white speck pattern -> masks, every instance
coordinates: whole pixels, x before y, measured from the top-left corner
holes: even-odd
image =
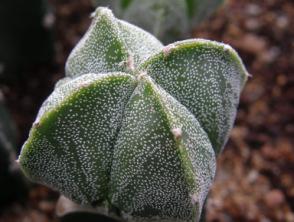
[[[109,75],[100,75],[90,74],[79,77],[70,82],[58,87],[54,92],[44,103],[39,113],[34,125],[39,124],[31,129],[29,140],[23,145],[28,149],[23,148],[20,157],[20,162],[27,175],[34,180],[39,181],[61,192],[71,199],[83,204],[90,204],[105,199],[107,193],[112,155],[112,151],[115,140],[122,118],[124,107],[134,89],[135,85],[134,77],[127,74],[120,73]],[[85,84],[88,86],[80,88],[81,84]]]
[[[145,71],[160,85],[193,113],[202,126],[208,134],[217,154],[223,149],[224,145],[227,140],[229,132],[233,125],[239,100],[240,93],[247,78],[245,69],[241,61],[235,51],[229,46],[224,44],[201,39],[189,40],[174,43],[175,47],[166,58],[166,52],[159,53],[152,57],[144,64],[139,68]]]
[[[227,45],[210,41],[196,39],[174,43],[172,49],[162,47],[161,43],[149,34],[131,25],[116,19],[107,8],[97,8],[94,21],[85,36],[71,54],[67,63],[67,76],[56,84],[54,91],[43,104],[33,125],[28,139],[23,146],[19,159],[21,168],[27,176],[33,180],[51,187],[77,203],[94,206],[98,209],[104,209],[103,214],[120,217],[129,222],[168,222],[194,222],[199,220],[203,205],[215,173],[216,155],[224,144],[235,117],[240,92],[247,78],[245,69],[236,52]]]
[[[135,26],[124,21],[118,20],[118,24],[120,28],[120,31],[121,37],[124,41],[125,44],[129,51],[133,54],[134,58],[134,62],[135,66],[136,66],[141,63],[147,59],[152,55],[160,51],[163,47],[162,43],[158,41],[155,37],[151,35],[147,32]]]
[[[125,117],[115,146],[111,174],[111,200],[112,204],[123,211],[136,217],[153,217],[157,215],[162,219],[174,219],[192,221],[200,215],[203,203],[213,179],[215,171],[215,155],[206,133],[202,130],[200,125],[191,113],[176,100],[154,84],[150,78],[145,78],[137,87],[128,103],[125,112]],[[172,129],[179,129],[180,126],[182,133],[182,138],[175,139],[172,133]],[[198,200],[192,207],[190,193],[197,194]]]
[[[126,22],[118,20],[115,18],[109,9],[102,8],[98,8],[95,13],[94,19],[88,31],[87,32],[71,53],[66,63],[66,76],[73,77],[88,73],[102,73],[122,71],[129,71],[130,67],[127,66],[130,65],[129,58],[134,55],[133,61],[131,69],[148,58],[151,55],[161,50],[163,46],[157,39],[145,31]],[[125,63],[125,66],[120,65]]]

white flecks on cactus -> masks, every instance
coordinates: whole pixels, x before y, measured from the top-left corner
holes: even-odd
[[[124,107],[135,86],[134,77],[127,74],[117,73],[119,74],[104,75],[87,74],[57,88],[51,96],[46,100],[41,109],[36,120],[38,127],[34,123],[29,139],[25,144],[20,157],[20,163],[28,176],[64,193],[68,197],[83,204],[90,204],[104,199],[106,195],[112,156],[113,144],[122,119]],[[89,86],[82,88],[77,87],[82,84],[86,84]]]
[[[144,81],[140,82],[132,96],[125,111],[125,117],[114,150],[114,154],[111,173],[111,201],[116,207],[137,217],[152,217],[156,211],[161,219],[168,219],[179,218],[189,220],[195,220],[195,215],[200,215],[201,203],[205,200],[199,200],[196,207],[192,207],[189,195],[190,192],[198,193],[201,198],[201,193],[205,193],[204,199],[214,176],[215,166],[215,156],[206,133],[202,130],[198,122],[189,111],[161,89],[158,89],[148,78]],[[172,131],[175,125],[182,124],[183,133],[183,140],[179,143],[173,138]]]
[[[136,66],[141,63],[155,53],[160,51],[163,47],[162,43],[149,33],[135,26],[124,21],[118,20],[118,24],[120,28],[120,34],[122,39],[123,39],[126,46],[132,53],[133,54],[135,66]]]
[[[109,72],[126,71],[133,70],[135,66],[136,66],[154,53],[159,51],[163,46],[157,39],[145,31],[126,22],[115,19],[110,10],[98,8],[95,13],[93,21],[88,31],[71,53],[66,63],[66,75],[70,77],[77,76],[88,73],[95,73],[97,74]],[[126,64],[126,67],[120,64]]]
[[[225,44],[199,39],[177,42],[165,47],[151,35],[140,29],[122,21],[116,19],[108,9],[98,8],[95,13],[94,20],[89,30],[71,54],[67,62],[67,77],[58,82],[53,92],[43,104],[34,123],[27,141],[23,146],[20,157],[20,165],[25,174],[33,180],[51,187],[77,203],[95,206],[100,213],[104,214],[117,212],[114,216],[130,222],[154,221],[187,222],[198,221],[209,189],[214,177],[216,165],[215,157],[224,145],[235,117],[240,93],[247,78],[245,69],[236,52]]]
[[[88,73],[103,73],[107,72],[124,71],[123,67],[118,66],[119,62],[126,60],[128,55],[127,50],[124,45],[122,39],[118,36],[119,30],[118,23],[112,14],[110,10],[98,8],[95,13],[96,14],[90,27],[87,32],[78,44],[71,53],[66,63],[66,75],[70,77],[77,76]]]
[[[160,85],[191,111],[196,117],[210,137],[213,146],[217,153],[222,149],[228,137],[228,134],[232,126],[234,121],[240,93],[246,79],[246,71],[241,61],[235,51],[230,47],[224,44],[201,39],[178,42],[174,43],[175,47],[166,58],[166,52],[156,54],[139,68],[145,71]]]

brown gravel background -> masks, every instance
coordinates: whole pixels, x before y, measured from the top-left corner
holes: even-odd
[[[294,222],[294,120],[294,28],[294,0],[229,0],[225,6],[193,32],[194,37],[211,39],[228,43],[234,47],[240,54],[246,66],[253,77],[249,80],[243,92],[235,126],[225,150],[219,158],[217,175],[207,203],[207,222],[256,221],[264,222],[277,221]],[[53,64],[44,64],[28,68],[20,79],[11,83],[0,83],[0,87],[6,99],[6,103],[15,120],[19,130],[19,142],[20,146],[26,138],[32,122],[41,103],[51,92],[55,82],[63,76],[64,70],[64,63],[70,51],[80,38],[88,27],[90,21],[89,14],[94,10],[89,0],[49,0],[55,15],[55,47],[56,55]],[[17,202],[7,206],[0,215],[0,222],[42,222],[57,221],[54,213],[56,201],[58,194],[42,186],[37,185],[32,188],[26,201],[21,203]]]

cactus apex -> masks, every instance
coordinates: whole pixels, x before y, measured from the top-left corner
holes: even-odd
[[[109,8],[105,7],[98,7],[94,10],[96,11],[94,11],[90,14],[90,18],[95,18],[96,16],[107,15],[113,16],[112,12]]]
[[[114,17],[112,12],[109,8],[105,7],[98,7],[95,11],[90,14],[94,17],[97,16],[102,16],[104,15]]]
[[[138,74],[137,79],[139,81],[143,79],[148,76],[146,71],[142,71]]]

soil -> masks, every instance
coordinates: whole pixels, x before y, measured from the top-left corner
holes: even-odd
[[[294,108],[294,2],[290,0],[229,0],[222,8],[193,32],[194,37],[215,40],[227,43],[238,51],[252,77],[249,80],[242,94],[235,126],[225,149],[218,159],[218,168],[216,177],[207,202],[206,211],[208,222],[255,221],[265,222],[276,221],[294,222]],[[90,14],[94,9],[90,0],[49,0],[55,16],[54,34],[55,54],[54,62],[26,68],[17,81],[0,83],[1,90],[6,98],[6,104],[16,123],[19,133],[19,148],[25,140],[40,105],[53,89],[55,82],[64,76],[64,63],[71,50],[76,44],[87,29],[90,22]],[[40,185],[33,185],[25,201],[12,203],[4,208],[0,216],[0,222],[41,222],[58,221],[55,215],[55,207],[58,194],[51,190]]]

